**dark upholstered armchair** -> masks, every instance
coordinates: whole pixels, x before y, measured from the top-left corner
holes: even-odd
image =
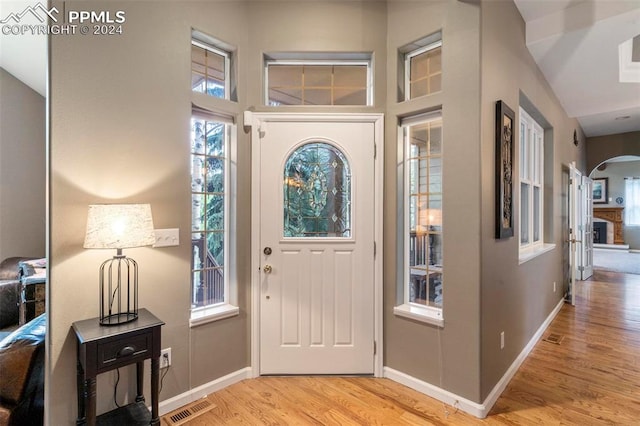
[[[46,314],[42,314],[13,332],[0,342],[0,426],[19,426],[43,425],[44,401],[44,367],[46,323]]]
[[[19,315],[19,307],[18,309],[20,287],[19,276],[19,270],[18,266],[19,262],[32,258],[18,257],[11,257],[4,260],[0,263],[0,328],[4,328],[18,323]]]

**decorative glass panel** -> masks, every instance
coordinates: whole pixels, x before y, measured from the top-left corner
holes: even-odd
[[[284,172],[284,237],[339,237],[346,238],[351,236],[351,175],[349,163],[343,153],[333,145],[320,142],[311,142],[303,145],[294,151],[286,161]]]

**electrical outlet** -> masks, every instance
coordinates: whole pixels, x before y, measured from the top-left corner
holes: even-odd
[[[556,288],[556,283],[554,280],[553,285],[553,292],[555,293],[557,289]]]
[[[503,330],[500,334],[500,349],[504,349],[505,341],[505,334]]]
[[[166,348],[161,351],[160,360],[160,369],[167,368],[171,365],[171,348]]]

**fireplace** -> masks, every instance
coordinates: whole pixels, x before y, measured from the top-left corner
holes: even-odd
[[[604,236],[600,237],[610,239],[606,237],[607,233],[612,235],[612,241],[605,241],[609,244],[624,244],[623,227],[623,207],[594,207],[593,210],[594,226],[597,218],[601,221],[608,221],[611,225],[606,231]]]
[[[593,222],[593,244],[607,244],[607,222]]]

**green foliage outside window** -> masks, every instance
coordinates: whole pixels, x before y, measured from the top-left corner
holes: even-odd
[[[197,118],[192,118],[191,174],[192,178],[192,223],[193,271],[192,302],[194,306],[201,306],[224,301],[225,229],[225,216],[226,142],[227,126],[223,123]]]

